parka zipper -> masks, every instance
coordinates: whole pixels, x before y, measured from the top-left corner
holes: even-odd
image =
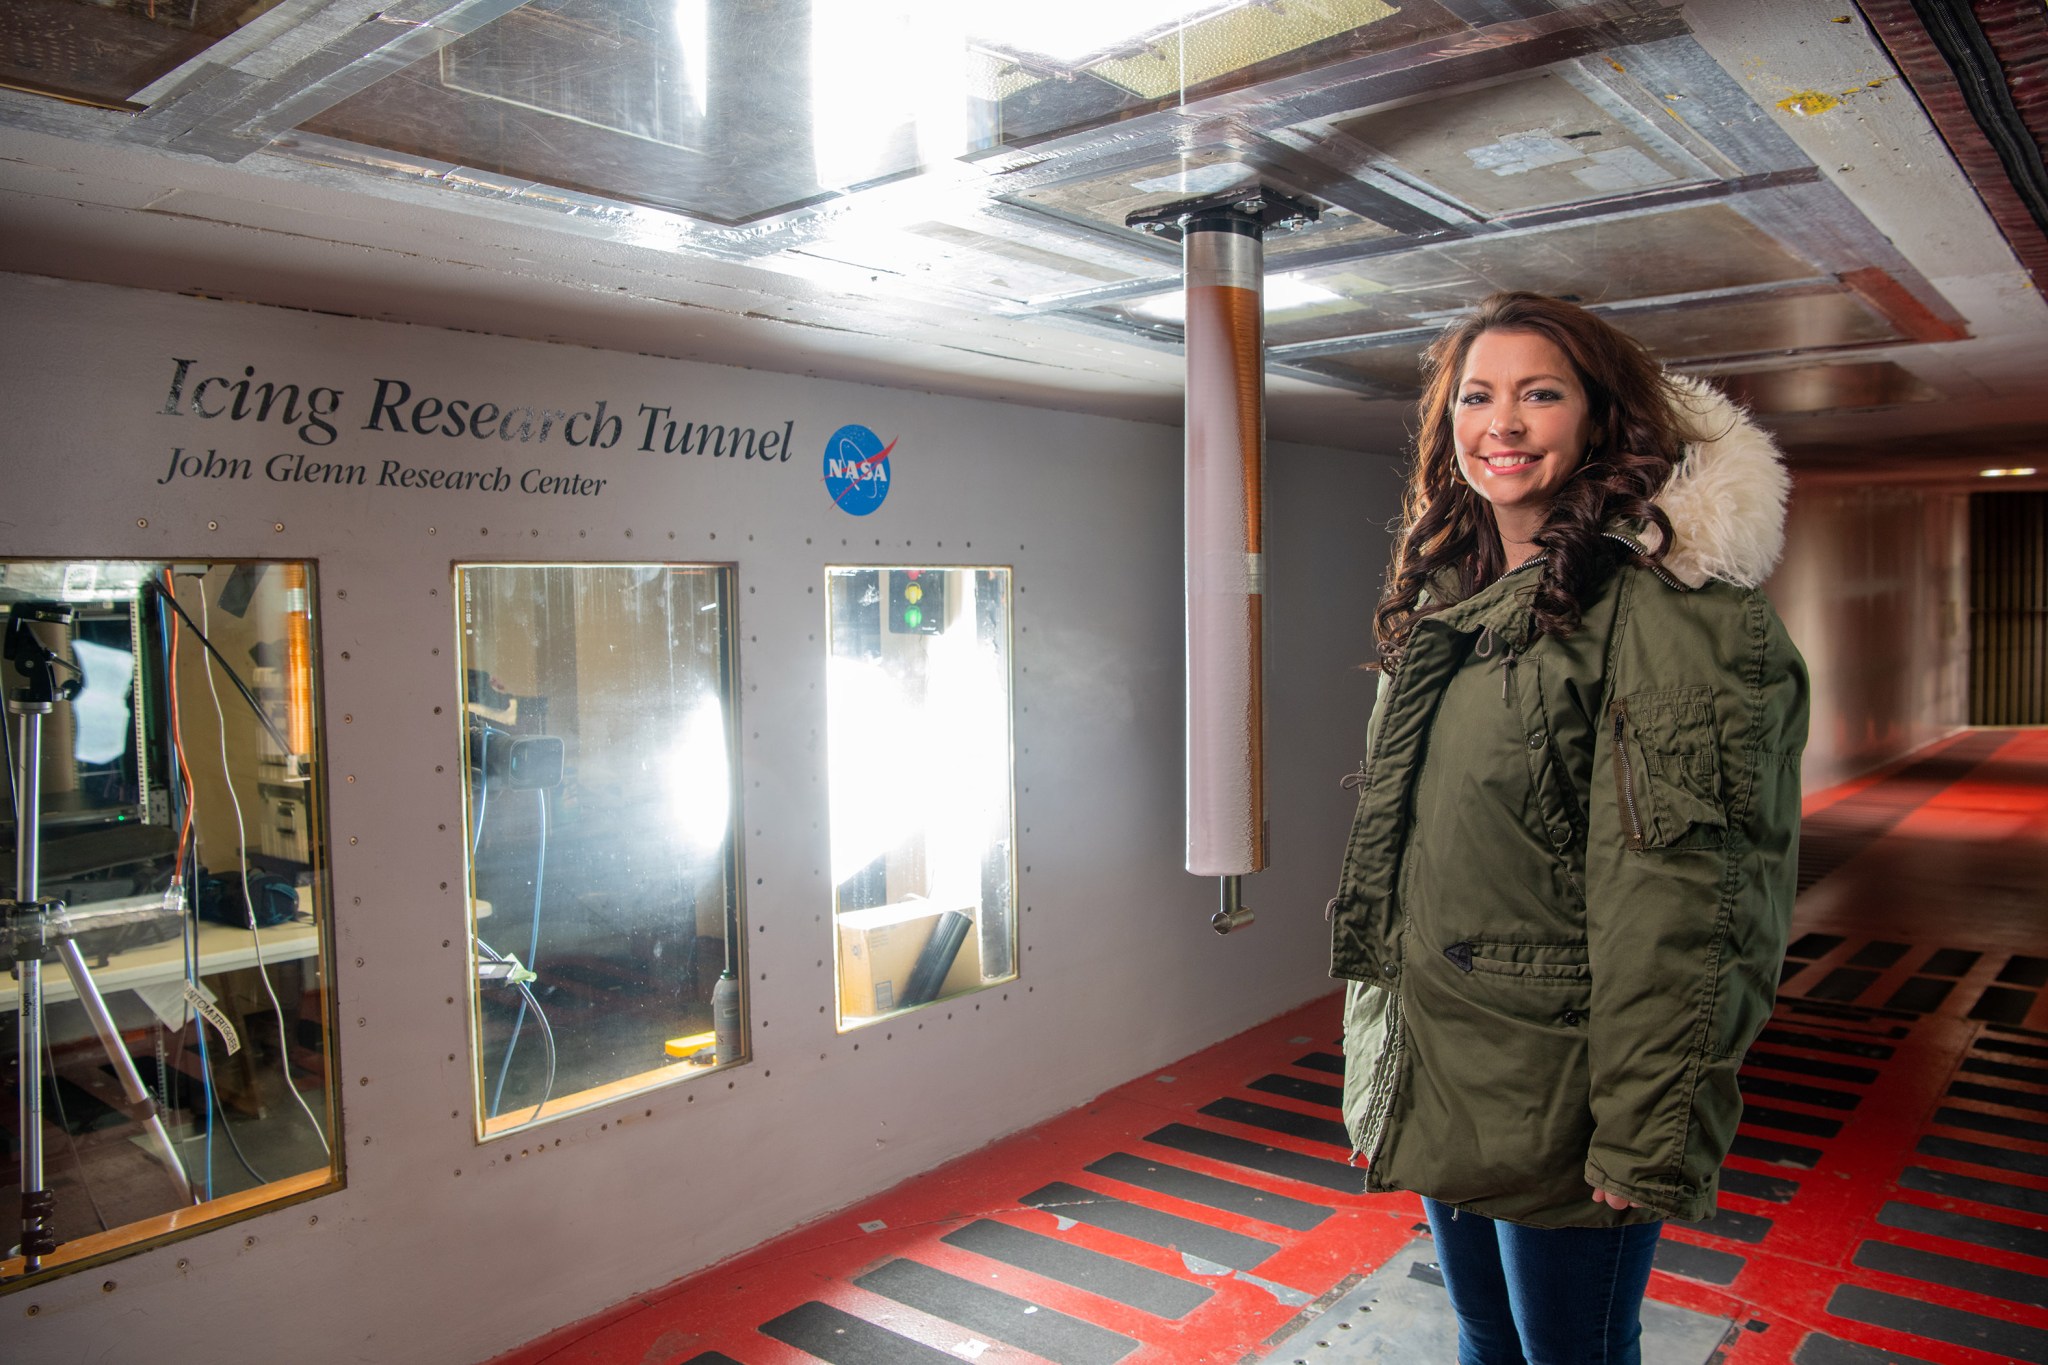
[[[1633,770],[1628,754],[1626,739],[1626,702],[1617,702],[1613,709],[1613,741],[1615,757],[1614,771],[1619,801],[1628,825],[1628,846],[1638,851],[1644,847],[1645,836],[1633,789]]]

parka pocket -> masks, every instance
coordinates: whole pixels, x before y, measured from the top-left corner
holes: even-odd
[[[1481,1007],[1488,1017],[1551,1028],[1573,1029],[1585,1023],[1589,1013],[1592,975],[1588,946],[1584,943],[1533,943],[1474,939],[1451,944],[1442,953],[1460,973],[1458,992],[1467,1004]]]
[[[1704,686],[1633,695],[1617,702],[1612,713],[1615,778],[1625,833],[1632,848],[1677,848],[1718,847],[1725,841],[1727,821],[1720,790],[1719,742],[1714,720],[1712,688]]]

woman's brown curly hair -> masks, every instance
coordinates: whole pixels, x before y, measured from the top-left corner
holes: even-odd
[[[1461,477],[1456,463],[1453,407],[1468,353],[1479,336],[1490,331],[1526,332],[1548,338],[1567,356],[1587,396],[1592,434],[1583,461],[1558,491],[1535,542],[1543,560],[1533,605],[1538,631],[1561,638],[1578,628],[1582,600],[1606,559],[1602,533],[1616,521],[1656,529],[1655,548],[1642,562],[1660,562],[1673,537],[1667,517],[1651,502],[1681,457],[1688,432],[1680,420],[1678,395],[1660,365],[1638,342],[1577,305],[1529,292],[1502,292],[1483,300],[1475,312],[1452,323],[1425,353],[1416,460],[1409,482],[1392,567],[1374,622],[1382,666],[1395,666],[1416,623],[1494,581],[1508,568],[1490,504]]]

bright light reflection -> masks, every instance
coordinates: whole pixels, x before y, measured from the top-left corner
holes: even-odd
[[[1269,316],[1323,304],[1344,302],[1342,296],[1296,276],[1281,275],[1270,278],[1265,283],[1263,309],[1265,315]],[[1131,311],[1142,316],[1174,323],[1183,323],[1185,315],[1185,295],[1182,290],[1141,300],[1131,306]]]
[[[886,174],[956,157],[968,150],[968,77],[965,35],[957,5],[950,0],[898,0],[892,4],[825,3],[812,8],[811,86],[813,151],[819,184],[833,189],[858,184]]]
[[[1980,471],[1980,476],[1987,478],[2016,477],[2033,476],[2038,470],[2034,467],[2014,467],[2012,468],[1991,468]]]
[[[715,695],[705,695],[689,712],[667,756],[665,768],[670,814],[683,838],[698,851],[708,852],[717,848],[726,836],[730,810],[730,771],[726,745],[726,730],[721,704]]]
[[[1248,0],[1037,0],[1026,4],[1007,3],[979,5],[967,26],[973,36],[1009,50],[1038,53],[1063,61],[1073,61],[1182,21],[1191,21],[1240,7]]]
[[[706,116],[708,108],[709,63],[708,42],[707,0],[675,0],[675,14],[679,46],[683,61],[684,73],[696,115],[701,122]]]
[[[962,612],[944,634],[926,637],[920,688],[899,664],[835,656],[828,660],[828,767],[833,881],[838,884],[921,831],[926,882],[920,892],[934,901],[963,907],[980,903],[982,863],[987,848],[1007,837],[1010,787],[1007,682],[1000,653],[977,638],[972,612]]]

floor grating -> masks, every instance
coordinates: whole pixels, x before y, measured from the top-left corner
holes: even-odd
[[[1354,1362],[1448,1360],[1451,1326],[1418,1202],[1411,1195],[1365,1196],[1339,1117],[1338,999],[1331,996],[1041,1125],[639,1301],[634,1313],[558,1333],[502,1358],[499,1365],[906,1365],[964,1359],[991,1365],[1350,1365]],[[1929,912],[1924,940],[1893,916],[1867,933],[1840,906],[1862,858],[1913,834],[1922,811],[1957,783],[1997,777],[2007,733],[1971,734],[1834,805],[1814,870],[1836,907],[1795,940],[1776,1012],[1740,1074],[1747,1106],[1713,1221],[1668,1228],[1652,1272],[1650,1315],[1684,1338],[1645,1358],[1677,1365],[2048,1365],[2048,927],[2029,923],[2001,944]],[[2048,849],[2048,786],[2029,789],[2040,844]],[[2039,766],[2048,743],[2013,741]]]

